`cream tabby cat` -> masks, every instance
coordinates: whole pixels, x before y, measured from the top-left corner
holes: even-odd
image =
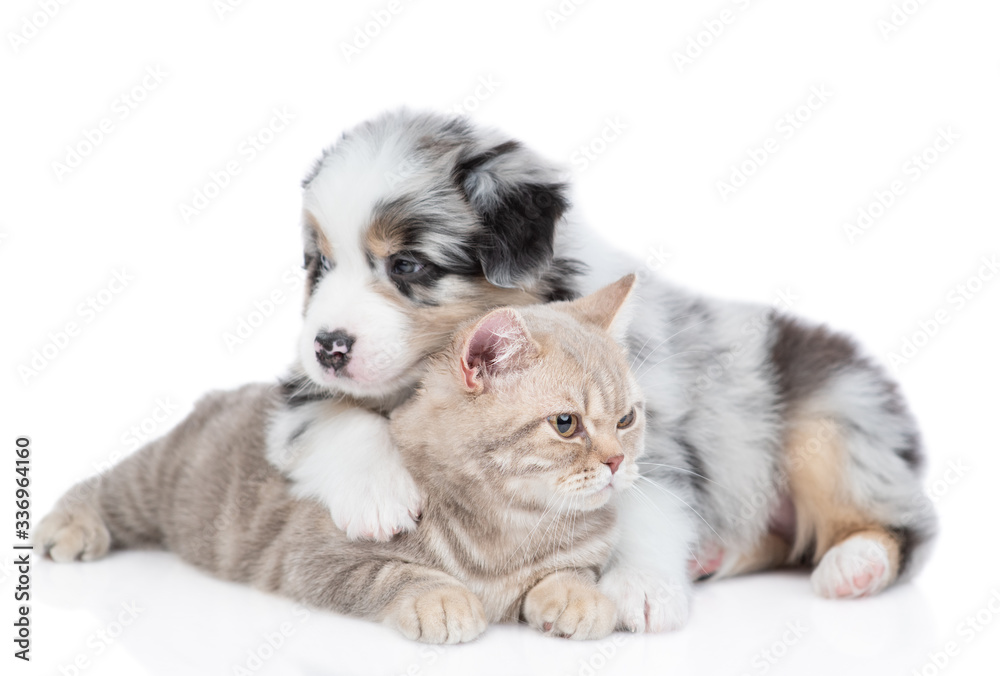
[[[393,414],[392,428],[408,468],[427,498],[420,527],[387,543],[351,541],[333,525],[328,510],[317,502],[291,497],[287,480],[265,460],[264,420],[279,402],[274,387],[259,385],[212,395],[167,436],[150,444],[107,473],[73,488],[39,526],[37,540],[56,562],[100,558],[111,548],[163,546],[218,576],[289,596],[311,605],[388,623],[413,640],[453,643],[475,639],[490,622],[523,620],[545,633],[581,639],[602,638],[615,628],[615,606],[596,586],[615,545],[615,509],[611,498],[627,489],[638,475],[635,461],[643,446],[643,404],[624,352],[609,333],[622,334],[620,311],[635,282],[633,275],[577,301],[494,311],[457,333],[450,348],[432,359],[420,391]]]

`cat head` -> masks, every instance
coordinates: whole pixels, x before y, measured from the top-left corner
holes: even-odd
[[[625,331],[625,306],[636,281],[633,274],[588,296],[574,301],[494,310],[457,333],[451,348],[436,356],[416,396],[393,414],[393,432],[415,477],[433,490],[462,490],[484,495],[504,505],[565,511],[586,511],[603,507],[615,493],[629,488],[638,475],[636,460],[643,448],[644,410],[641,392],[631,372],[625,349],[616,341]]]

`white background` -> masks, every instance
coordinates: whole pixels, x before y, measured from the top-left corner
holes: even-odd
[[[407,642],[386,628],[321,612],[304,615],[284,600],[211,579],[167,553],[120,553],[98,563],[61,566],[36,560],[32,572],[32,663],[12,658],[15,576],[4,544],[0,619],[4,674],[230,674],[240,664],[250,673],[295,674],[617,674],[979,674],[994,673],[1000,657],[998,546],[997,359],[999,281],[986,280],[960,309],[953,296],[1000,247],[997,200],[1000,49],[996,34],[1000,5],[988,0],[903,2],[912,13],[886,36],[891,0],[645,3],[592,0],[552,25],[558,2],[473,3],[403,0],[388,24],[348,61],[342,49],[389,3],[245,2],[221,16],[214,2],[70,2],[34,33],[23,22],[44,22],[36,1],[8,0],[0,17],[0,89],[3,93],[0,222],[3,382],[3,528],[13,531],[13,440],[21,434],[32,437],[33,519],[36,523],[68,486],[130,450],[133,425],[159,434],[181,419],[202,392],[276,377],[292,359],[301,288],[286,275],[299,264],[299,181],[321,149],[347,127],[391,106],[465,108],[477,121],[499,126],[572,170],[578,204],[589,222],[675,280],[710,294],[771,303],[782,292],[794,296],[794,311],[851,332],[884,360],[911,338],[921,345],[895,370],[923,426],[930,457],[928,483],[941,509],[943,532],[932,560],[920,578],[870,601],[832,602],[815,599],[803,574],[770,574],[699,586],[690,625],[671,636],[622,636],[589,645],[546,639],[523,627],[493,627],[475,644],[438,650]],[[199,215],[186,222],[179,211],[232,159],[241,169]],[[843,229],[897,179],[905,191],[852,242]],[[228,347],[224,338],[276,289],[284,299],[243,344]],[[240,146],[270,121],[277,108],[295,117],[251,162]],[[725,201],[718,184],[771,138],[765,162]],[[111,130],[68,175],[54,167],[106,117]],[[20,371],[71,322],[80,329],[35,376]],[[959,137],[914,179],[912,158],[933,144],[942,128]],[[83,307],[123,270],[132,280],[96,314]],[[164,72],[156,88],[130,94],[150,67]],[[831,93],[817,110],[800,109],[815,86]],[[804,121],[789,139],[778,120],[797,111]],[[919,324],[941,311],[947,322],[927,337]],[[951,642],[955,654],[940,673],[931,659]],[[117,625],[123,602],[141,609],[128,627]],[[687,64],[677,64],[690,39],[706,44]],[[121,95],[144,98],[123,118]],[[596,141],[609,123],[621,130],[610,142]],[[974,632],[965,619],[977,613],[987,622]],[[584,162],[580,145],[604,151]],[[109,646],[95,632],[117,634]]]

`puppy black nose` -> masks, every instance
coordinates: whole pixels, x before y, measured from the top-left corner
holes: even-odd
[[[338,371],[346,365],[349,360],[351,349],[356,339],[340,329],[330,332],[321,332],[316,335],[314,345],[317,361],[325,367]]]

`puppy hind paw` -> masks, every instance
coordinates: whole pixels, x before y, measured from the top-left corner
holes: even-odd
[[[861,535],[850,538],[827,551],[812,574],[811,580],[814,591],[821,596],[833,599],[860,598],[876,594],[890,585],[894,577],[889,555],[884,545],[877,540]]]
[[[725,556],[725,551],[719,543],[710,542],[701,544],[698,550],[692,553],[692,558],[688,560],[687,567],[689,579],[695,581],[708,578],[715,574],[721,567]]]

